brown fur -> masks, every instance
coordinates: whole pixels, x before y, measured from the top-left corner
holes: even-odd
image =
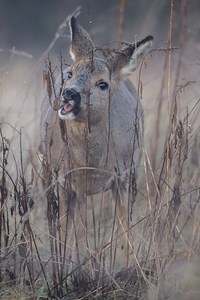
[[[129,188],[131,174],[137,170],[140,161],[142,149],[142,135],[143,111],[135,90],[133,86],[126,78],[136,67],[148,48],[152,43],[152,36],[138,43],[126,45],[123,49],[117,51],[96,49],[91,39],[84,29],[77,22],[73,16],[70,23],[71,35],[71,52],[74,62],[71,67],[64,71],[64,77],[65,81],[63,90],[74,90],[81,98],[80,111],[76,116],[72,114],[60,115],[64,120],[59,119],[58,113],[49,105],[48,97],[44,101],[42,106],[41,127],[41,150],[45,160],[45,172],[44,180],[46,189],[53,184],[53,174],[58,174],[60,205],[60,217],[62,230],[65,236],[67,214],[75,216],[74,223],[70,221],[70,229],[73,223],[77,232],[79,227],[78,223],[85,222],[84,217],[81,222],[81,216],[84,209],[81,206],[86,196],[104,192],[111,189],[117,208],[117,214],[121,221],[127,218],[122,201],[126,184]],[[102,90],[99,86],[99,81],[108,83],[108,89]],[[79,218],[76,210],[79,206]],[[60,89],[59,82],[56,89]]]

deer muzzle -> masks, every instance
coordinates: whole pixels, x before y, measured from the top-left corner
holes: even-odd
[[[59,110],[59,115],[61,119],[75,119],[80,110],[81,98],[81,96],[79,92],[78,92],[73,88],[69,89],[65,89],[63,92],[62,97],[63,104],[64,103]]]

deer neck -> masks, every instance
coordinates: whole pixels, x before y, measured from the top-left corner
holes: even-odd
[[[108,122],[103,121],[97,124],[88,126],[87,123],[73,121],[71,122],[66,122],[66,125],[68,142],[71,158],[73,161],[73,165],[79,167],[86,166],[100,168],[104,168],[105,162],[108,155],[108,139],[109,133],[108,135],[109,129]]]

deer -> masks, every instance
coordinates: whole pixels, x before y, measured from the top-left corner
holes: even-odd
[[[55,90],[58,95],[56,99],[51,100],[46,96],[42,104],[41,113],[41,127],[40,150],[44,158],[44,173],[43,177],[46,190],[49,190],[57,181],[60,202],[58,210],[61,229],[63,233],[62,243],[66,245],[67,220],[76,230],[80,217],[72,221],[78,206],[82,213],[82,204],[86,202],[86,197],[110,191],[120,225],[128,218],[128,213],[123,204],[124,195],[131,189],[132,183],[141,160],[143,137],[143,109],[135,88],[128,78],[136,69],[152,44],[153,36],[148,36],[142,40],[131,43],[122,43],[120,49],[97,47],[88,33],[78,22],[76,17],[72,16],[69,22],[71,37],[70,53],[73,63],[64,70],[62,76],[55,82]],[[58,108],[54,109],[54,103],[59,103]]]

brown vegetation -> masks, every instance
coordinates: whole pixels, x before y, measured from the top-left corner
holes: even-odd
[[[58,213],[59,197],[55,193],[55,186],[49,188],[46,203],[45,192],[41,187],[42,164],[34,142],[29,143],[29,137],[11,120],[7,120],[5,115],[1,116],[0,139],[0,199],[1,203],[0,218],[0,299],[127,299],[172,300],[179,299],[196,300],[200,298],[199,249],[200,228],[199,205],[200,200],[199,173],[200,160],[199,121],[199,83],[195,69],[199,62],[192,68],[192,72],[187,74],[188,65],[184,63],[184,53],[191,52],[191,43],[186,44],[188,17],[190,13],[188,0],[178,1],[171,0],[171,8],[167,44],[164,48],[155,49],[151,51],[142,63],[135,80],[138,85],[138,89],[145,111],[145,132],[143,161],[139,169],[136,200],[133,206],[133,219],[129,227],[129,231],[124,233],[129,244],[128,256],[123,247],[119,248],[116,241],[109,241],[112,231],[112,225],[116,217],[111,206],[109,196],[88,199],[88,222],[84,238],[85,244],[90,254],[72,271],[68,271],[64,260],[61,256],[61,243]],[[43,57],[35,67],[30,77],[27,90],[23,92],[22,99],[28,97],[34,76],[38,77],[38,70]],[[48,68],[43,77],[48,84],[49,93],[53,93],[51,81],[53,77]],[[8,80],[4,71],[2,71],[0,80],[3,84]],[[37,108],[30,104],[31,109],[35,110],[34,118],[38,116]],[[38,127],[34,125],[30,132],[30,137]],[[50,71],[60,73],[60,69],[56,68]],[[56,43],[57,34],[49,49]],[[61,34],[64,22],[57,32]],[[125,5],[127,1],[121,1],[121,5]],[[96,256],[101,264],[96,264]],[[120,13],[124,14],[122,6]],[[174,47],[174,37],[177,42]],[[122,268],[117,268],[118,263]]]

